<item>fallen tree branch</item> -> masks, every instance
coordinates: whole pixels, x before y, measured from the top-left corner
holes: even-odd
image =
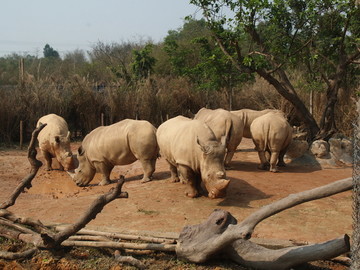
[[[95,219],[96,215],[101,212],[105,205],[112,201],[120,196],[127,197],[127,192],[121,192],[122,185],[124,184],[125,180],[124,176],[121,175],[115,187],[111,189],[108,193],[98,197],[91,205],[87,210],[78,220],[78,221],[73,224],[68,226],[62,231],[58,233],[52,237],[50,236],[51,239],[45,239],[45,238],[49,238],[49,235],[41,235],[44,237],[44,241],[46,247],[49,248],[60,245],[64,241],[70,237],[70,236],[75,234],[93,219]]]
[[[63,242],[62,241],[62,246],[67,246],[88,247],[106,248],[125,249],[147,250],[152,250],[168,252],[174,252],[177,245],[173,244],[162,244],[144,243],[140,243],[118,242],[114,242],[110,241],[106,242],[88,241],[73,241],[67,240]]]
[[[26,250],[27,251],[12,253],[14,252],[10,252],[0,251],[0,257],[1,259],[12,260],[22,259],[27,258],[32,256],[37,252],[37,248],[33,248]]]
[[[239,239],[249,239],[256,225],[263,220],[279,212],[305,202],[325,197],[352,189],[352,178],[347,178],[327,185],[310,190],[290,195],[285,198],[265,206],[261,208],[237,225],[236,219],[228,212],[219,210],[212,213],[207,221],[199,225],[187,226],[181,232],[177,246],[176,251],[178,257],[194,262],[204,262],[210,257],[231,245],[235,241]]]
[[[24,192],[25,188],[31,188],[31,182],[36,175],[38,171],[38,169],[42,166],[42,162],[36,159],[37,152],[35,147],[37,138],[39,133],[47,124],[41,124],[40,126],[35,129],[32,133],[32,137],[28,148],[28,159],[30,163],[31,167],[31,170],[29,175],[23,179],[6,201],[0,205],[0,209],[5,209],[15,204],[15,202],[18,196],[23,192]]]
[[[3,209],[0,209],[0,217],[6,218],[8,220],[12,221],[12,222],[30,226],[34,229],[35,232],[40,233],[47,233],[51,234],[51,231],[44,225],[38,220],[35,220],[30,218],[24,217],[20,217],[7,210]]]
[[[139,269],[146,269],[146,265],[144,264],[140,261],[131,256],[122,256],[118,250],[116,250],[114,254],[115,260],[116,261],[123,263],[126,263],[134,266],[138,268]]]
[[[104,232],[86,229],[81,229],[81,230],[77,232],[77,234],[82,235],[87,235],[102,236],[115,239],[130,240],[136,240],[155,243],[161,243],[174,244],[176,243],[176,239],[174,238],[156,237],[140,235],[129,234],[121,233]],[[64,229],[60,227],[56,227],[56,230],[60,231],[64,230]]]
[[[318,244],[295,247],[284,248],[276,250],[265,248],[254,243],[253,242],[242,239],[237,240],[224,251],[229,258],[238,263],[245,266],[257,269],[272,270],[289,269],[294,266],[302,264],[310,261],[331,259],[349,251],[350,247],[349,237],[345,234],[344,236],[333,240]]]

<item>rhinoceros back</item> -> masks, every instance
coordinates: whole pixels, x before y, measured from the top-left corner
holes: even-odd
[[[203,108],[195,115],[195,119],[201,120],[207,124],[211,129],[214,133],[218,141],[221,141],[222,136],[226,136],[228,141],[228,145],[232,148],[236,148],[242,139],[244,126],[243,122],[240,118],[233,114],[229,111],[222,109],[216,109],[214,110]]]
[[[200,172],[200,164],[203,153],[202,152],[197,144],[197,139],[207,143],[210,141],[217,141],[215,136],[211,129],[206,124],[199,120],[194,119],[194,120],[181,116],[177,116],[177,117],[170,119],[159,126],[157,133],[157,137],[161,155],[174,165],[179,164],[185,165],[191,168],[196,172]]]
[[[39,132],[38,137],[39,145],[40,149],[47,151],[53,155],[54,155],[54,151],[53,148],[55,144],[55,137],[58,136],[63,138],[67,138],[69,133],[68,126],[65,120],[61,117],[55,114],[49,114],[40,118],[37,123],[37,128],[40,124],[48,124]]]
[[[289,145],[291,141],[292,137],[292,130],[289,124],[284,116],[282,112],[271,112],[259,117],[254,120],[250,127],[252,136],[254,141],[260,142],[261,150],[266,150],[267,147],[272,151],[278,151],[283,149]]]
[[[126,119],[109,126],[102,126],[95,129],[88,134],[84,139],[82,143],[82,147],[85,151],[87,158],[90,162],[102,162],[109,163],[113,165],[124,165],[129,164],[141,158],[146,159],[151,159],[157,156],[158,148],[156,138],[156,130],[153,125],[146,121]]]

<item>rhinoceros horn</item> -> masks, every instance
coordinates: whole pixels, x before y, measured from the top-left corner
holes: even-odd
[[[225,179],[221,179],[220,181],[219,179],[215,185],[216,189],[221,190],[222,190],[226,189],[230,182],[230,180]]]

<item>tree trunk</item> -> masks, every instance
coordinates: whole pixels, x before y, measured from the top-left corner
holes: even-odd
[[[297,112],[298,117],[303,121],[308,129],[309,135],[309,139],[313,140],[320,130],[314,118],[304,103],[299,97],[294,89],[285,72],[279,69],[277,72],[279,75],[280,79],[275,78],[272,74],[269,73],[264,70],[257,70],[256,72],[269,83],[274,86],[278,93],[287,100],[293,105]]]

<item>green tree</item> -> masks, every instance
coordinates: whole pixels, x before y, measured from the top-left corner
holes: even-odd
[[[133,61],[131,65],[134,75],[139,79],[146,78],[152,73],[156,60],[151,54],[153,48],[153,44],[146,44],[145,47],[139,50],[133,50]]]
[[[305,1],[285,0],[268,1],[268,0],[193,0],[189,2],[202,8],[205,17],[223,53],[229,58],[240,73],[257,74],[268,82],[286,99],[292,104],[308,129],[310,138],[328,138],[336,131],[335,116],[335,107],[340,87],[343,87],[350,68],[360,56],[358,20],[359,16],[359,7],[354,0],[340,0],[336,1],[316,0]],[[300,98],[287,72],[292,67],[297,67],[303,65],[317,72],[320,75],[312,78],[323,80],[327,86],[327,102],[319,125]]]
[[[187,76],[192,82],[196,84],[198,88],[207,92],[214,90],[225,89],[229,98],[229,108],[232,109],[232,94],[233,88],[247,76],[237,72],[232,62],[226,57],[215,43],[211,33],[207,27],[205,20],[195,20],[190,17],[186,19],[183,28],[176,31],[170,31],[164,42],[164,49],[167,53],[174,73],[181,76]]]
[[[45,58],[60,58],[60,57],[59,53],[55,50],[48,44],[46,44],[43,50],[43,54]]]

